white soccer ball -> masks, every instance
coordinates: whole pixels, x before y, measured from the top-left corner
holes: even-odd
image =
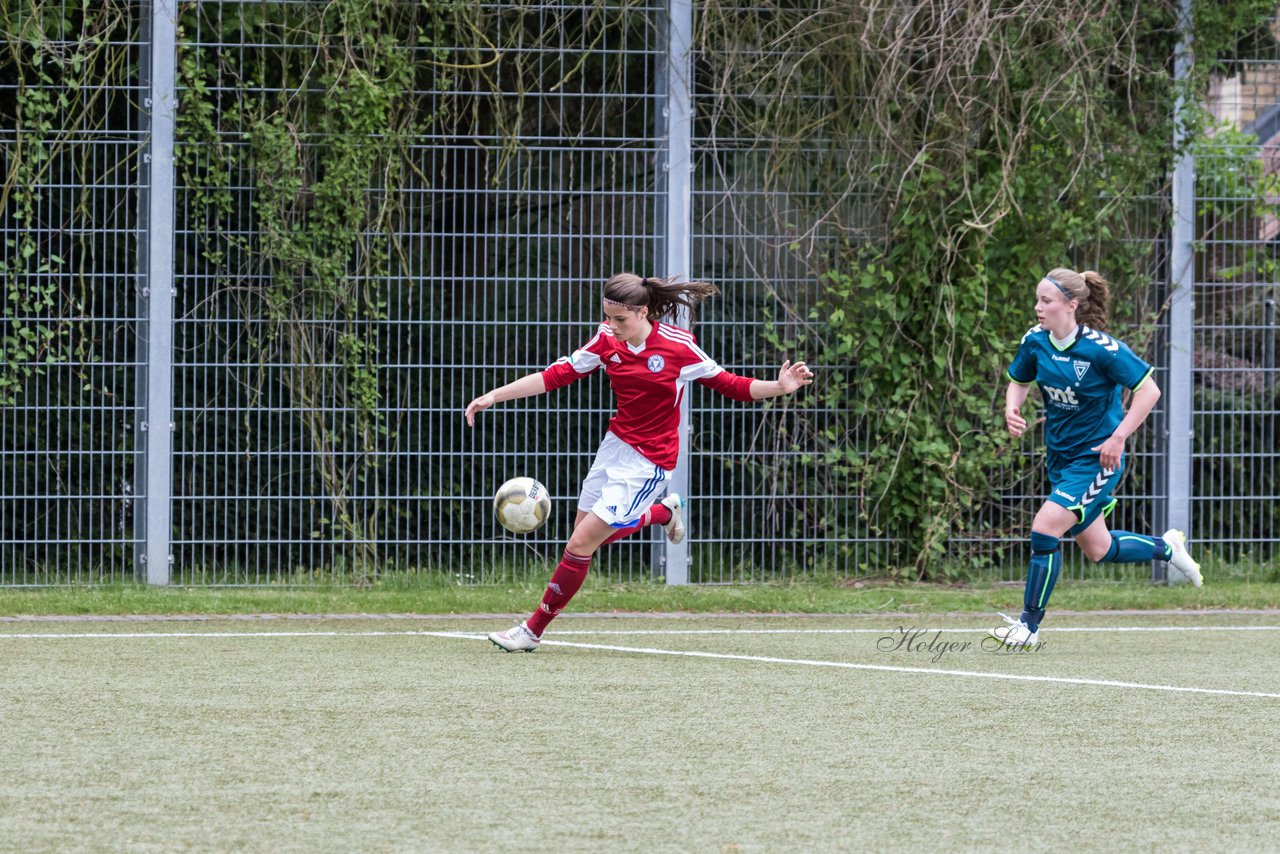
[[[499,523],[510,532],[518,534],[525,534],[533,532],[544,524],[549,516],[551,508],[550,500],[545,486],[535,479],[528,477],[515,477],[502,484],[497,491],[494,498],[494,513]]]

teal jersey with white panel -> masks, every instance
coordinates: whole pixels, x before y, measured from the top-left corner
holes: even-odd
[[[1108,439],[1123,419],[1122,388],[1137,390],[1155,370],[1121,341],[1081,324],[1072,343],[1060,350],[1054,343],[1048,330],[1036,324],[1024,336],[1006,375],[1013,381],[1023,385],[1037,384],[1042,394],[1045,412],[1045,438],[1051,469],[1077,456],[1097,453],[1090,450]]]

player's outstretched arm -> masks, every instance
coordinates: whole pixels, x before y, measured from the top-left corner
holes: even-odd
[[[750,386],[750,393],[753,400],[760,400],[794,393],[799,389],[812,383],[814,374],[802,360],[793,364],[787,359],[781,366],[777,380],[773,381],[753,380]]]
[[[465,411],[465,417],[469,426],[474,426],[475,414],[499,402],[543,394],[547,389],[542,372],[535,372],[503,386],[485,393],[470,402]]]

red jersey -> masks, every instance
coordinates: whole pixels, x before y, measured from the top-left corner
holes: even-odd
[[[601,369],[605,370],[617,400],[617,409],[609,423],[609,430],[653,463],[669,471],[675,467],[679,450],[680,403],[687,383],[696,381],[735,400],[750,401],[750,379],[726,371],[698,347],[692,332],[654,321],[652,332],[638,348],[616,338],[606,323],[601,324],[593,338],[570,356],[560,359],[542,372],[547,391],[559,388]]]

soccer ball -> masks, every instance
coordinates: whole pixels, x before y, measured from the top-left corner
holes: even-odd
[[[494,498],[494,513],[499,523],[510,532],[518,534],[531,533],[543,525],[549,516],[551,508],[550,500],[545,486],[535,479],[528,477],[515,477],[502,484],[497,491]]]

